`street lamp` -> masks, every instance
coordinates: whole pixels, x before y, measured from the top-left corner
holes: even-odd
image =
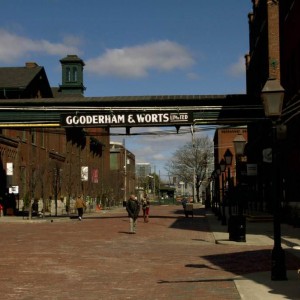
[[[268,79],[262,90],[261,94],[262,102],[263,100],[264,109],[266,117],[268,117],[272,119],[272,121],[276,123],[277,119],[280,117],[282,109],[284,96],[284,90],[280,83],[278,79]]]
[[[227,223],[226,219],[225,206],[225,202],[224,200],[225,196],[224,179],[224,173],[226,169],[226,163],[224,159],[221,159],[220,163],[219,163],[222,179],[222,225],[226,225]]]
[[[196,195],[197,197],[196,192],[196,169],[195,167],[191,167],[184,165],[185,167],[190,169],[193,170],[193,203],[196,203],[197,202]]]
[[[239,133],[240,134],[237,134],[233,141],[235,152],[236,155],[242,155],[244,154],[244,150],[246,142],[246,140],[243,135]]]
[[[193,170],[193,203],[196,203],[197,202],[196,199],[197,201],[196,196],[196,169],[197,168],[188,166],[185,164],[179,164],[180,166],[184,166],[186,168]]]
[[[196,190],[196,171],[194,166],[193,169],[193,201],[194,203],[199,202],[196,200],[199,200],[195,197],[197,197]]]
[[[151,190],[152,193],[152,190],[155,198],[155,181],[154,176],[150,175],[147,175],[147,176],[149,179],[147,183],[148,183],[147,187],[148,187],[147,193],[151,192],[149,191]],[[152,179],[153,179],[153,189],[150,189],[150,186],[152,187],[152,184],[150,184]]]
[[[220,189],[219,176],[221,173],[220,166],[218,165],[214,172],[215,177],[216,189],[216,202],[217,200],[216,215],[218,216],[218,220],[222,219],[221,218],[221,214],[220,199]]]
[[[232,163],[233,154],[232,153],[229,148],[228,150],[228,147],[224,154],[224,156],[225,162],[227,167],[228,165],[228,179],[227,177],[228,183],[228,194],[230,190],[231,181],[230,174],[230,167]],[[229,214],[229,218],[232,214],[231,207],[230,195],[228,198]]]
[[[243,156],[244,152],[245,144],[246,144],[246,140],[243,135],[239,133],[240,134],[237,134],[233,141],[235,151],[236,161],[236,182],[240,184],[239,179],[240,172],[239,167],[240,161],[240,157]]]
[[[262,90],[261,95],[264,107],[265,115],[272,120],[272,193],[274,204],[273,218],[274,234],[274,246],[272,252],[272,259],[271,280],[287,280],[286,271],[285,258],[285,254],[281,246],[281,235],[280,212],[280,199],[277,192],[276,187],[278,186],[277,165],[277,151],[276,147],[277,141],[277,129],[276,127],[279,116],[280,117],[282,109],[284,96],[284,90],[280,83],[278,79],[268,79],[265,85]]]
[[[212,210],[216,215],[216,178],[215,173],[216,173],[214,169],[211,174],[211,181],[212,187],[211,185],[212,191]]]
[[[219,182],[219,174],[218,176],[217,171],[216,169],[212,172],[211,177],[213,181],[213,211],[215,214],[215,216],[219,216],[218,205]]]
[[[229,148],[228,147],[224,154],[225,162],[227,166],[232,164],[232,161],[233,155]]]
[[[240,242],[246,242],[246,220],[243,214],[244,207],[243,206],[244,199],[243,198],[242,193],[238,193],[236,199],[238,212],[236,217],[235,215],[231,221],[231,227],[229,231],[230,235],[230,239]],[[241,156],[243,157],[246,140],[243,135],[239,133],[234,139],[233,142],[235,151],[236,163],[236,189],[241,192],[242,190],[240,179],[241,172],[240,168],[240,164]]]

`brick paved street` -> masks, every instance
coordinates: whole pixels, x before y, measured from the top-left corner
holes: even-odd
[[[23,223],[9,222],[0,224],[1,247],[0,278],[0,299],[142,299],[240,299],[233,279],[245,273],[270,270],[270,247],[231,245],[216,245],[210,232],[204,209],[200,208],[196,210],[194,218],[184,218],[181,206],[152,206],[150,223],[145,223],[139,218],[137,235],[128,234],[129,221],[123,208],[91,215],[86,214],[81,222],[75,219],[56,219],[52,222],[48,221]],[[296,269],[295,260],[287,254],[287,266]]]

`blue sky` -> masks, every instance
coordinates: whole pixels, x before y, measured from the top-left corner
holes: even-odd
[[[84,71],[85,96],[147,95],[178,94],[226,94],[245,93],[245,79],[244,56],[248,51],[248,14],[252,8],[251,0],[212,0],[208,1],[200,0],[90,0],[86,1],[52,0],[12,0],[1,1],[0,38],[0,66],[22,66],[28,61],[34,61],[45,68],[51,86],[58,86],[61,82],[61,69],[59,60],[69,54],[76,54],[82,58],[86,65]],[[190,134],[174,135],[162,135],[162,137],[143,136],[126,138],[126,147],[136,155],[137,162],[148,162],[156,166],[156,170],[165,173],[164,166],[175,150],[191,138]],[[123,137],[111,137],[116,141],[122,141]],[[156,127],[142,131],[158,131]],[[205,135],[212,132],[204,131]]]

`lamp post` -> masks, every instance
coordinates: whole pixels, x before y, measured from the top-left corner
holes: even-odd
[[[220,187],[219,176],[221,173],[219,163],[213,173],[214,174],[215,186],[215,196],[216,196],[215,214],[218,218],[218,220],[221,220],[221,215],[220,198]]]
[[[272,122],[272,196],[274,204],[273,214],[274,238],[274,246],[272,252],[272,257],[271,280],[287,280],[286,271],[285,258],[285,254],[281,246],[281,235],[280,212],[280,199],[277,192],[278,181],[277,166],[277,151],[276,147],[277,141],[277,130],[276,126],[282,110],[284,95],[284,91],[278,79],[268,79],[262,90],[261,95],[264,107],[266,117],[270,118]]]
[[[231,185],[230,171],[230,167],[232,163],[233,154],[232,153],[229,148],[228,150],[228,147],[224,154],[224,157],[226,165],[228,168],[228,178],[227,176],[228,184],[228,194],[229,194]],[[232,214],[231,207],[230,195],[229,195],[228,200],[229,214],[229,218]]]
[[[237,134],[233,141],[235,151],[235,155],[238,156],[242,155],[244,154],[244,150],[246,142],[246,140],[242,134],[240,133],[238,134]]]
[[[196,170],[194,166],[193,169],[193,201],[194,203],[198,202],[196,190]]]
[[[232,188],[230,173],[230,167],[232,163],[233,154],[232,153],[229,149],[227,149],[224,155],[225,160],[226,164],[228,167],[228,207],[229,215],[228,224],[229,240],[239,242],[245,242],[245,218],[238,216],[240,215],[234,215],[233,217],[232,212],[231,199],[233,196],[234,191],[230,188]]]
[[[216,170],[212,171],[211,176],[211,183],[212,199],[212,210],[215,214],[216,212],[216,182],[215,175],[215,171]]]
[[[221,159],[220,163],[219,163],[222,179],[222,225],[226,225],[227,224],[225,208],[225,200],[224,202],[225,195],[224,178],[224,173],[226,169],[226,163],[224,159]]]
[[[215,169],[216,173],[214,174],[216,174],[217,190],[217,195],[218,211],[217,209],[218,220],[221,220],[222,216],[221,208],[220,197],[220,186],[219,177],[221,173],[220,165],[219,164],[216,170]]]
[[[197,202],[196,199],[197,201],[196,196],[196,171],[195,167],[191,167],[184,165],[186,168],[193,170],[193,188],[192,192],[193,196],[193,203],[196,203]]]
[[[244,153],[245,143],[246,145],[246,140],[242,134],[237,134],[233,141],[235,151],[236,163],[236,182],[238,186],[240,183],[240,161],[241,155],[242,157]],[[242,213],[241,208],[238,201],[238,213],[240,214]]]

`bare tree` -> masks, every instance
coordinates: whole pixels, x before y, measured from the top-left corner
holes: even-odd
[[[52,188],[54,197],[55,205],[55,216],[57,216],[58,202],[58,197],[60,194],[61,190],[62,172],[61,165],[57,162],[53,162],[52,183]]]
[[[29,191],[29,219],[33,218],[32,217],[32,199],[35,199],[35,195],[37,183],[38,182],[37,177],[37,170],[35,168],[31,167],[30,172],[31,170],[31,176],[29,178],[29,184],[28,184],[30,188]]]
[[[67,214],[70,214],[71,205],[71,201],[72,197],[76,194],[78,194],[77,190],[78,188],[76,184],[76,182],[78,182],[79,177],[77,176],[76,178],[76,174],[79,174],[79,167],[74,158],[74,154],[71,152],[72,154],[67,162],[65,166],[65,176],[62,177],[64,188],[65,186],[65,191],[67,196],[66,205]]]
[[[199,193],[202,182],[207,178],[208,174],[208,170],[209,164],[213,158],[213,141],[207,136],[203,137],[196,138],[192,141],[186,144],[182,147],[175,151],[171,160],[167,163],[166,167],[170,175],[171,175],[186,183],[195,183],[196,197],[198,203],[200,201],[200,197]],[[195,174],[195,182],[193,177]]]

